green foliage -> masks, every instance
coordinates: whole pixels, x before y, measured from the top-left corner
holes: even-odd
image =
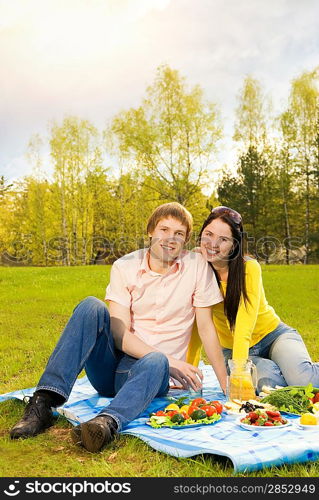
[[[295,179],[294,186],[298,191],[299,218],[303,227],[302,233],[306,251],[305,262],[318,251],[319,227],[319,185],[318,181],[319,157],[318,153],[319,149],[319,74],[318,69],[304,73],[292,82],[288,108],[284,117],[288,117],[289,133],[287,129],[287,123],[283,131],[286,138],[287,150],[291,159],[292,173]],[[291,140],[287,141],[288,133]]]
[[[278,197],[278,187],[276,183],[275,171],[272,162],[271,151],[265,149],[261,152],[254,146],[249,146],[247,152],[241,155],[238,162],[238,168],[236,177],[231,176],[225,172],[220,182],[217,192],[221,204],[233,207],[240,212],[243,218],[249,244],[248,249],[249,252],[268,262],[270,254],[272,250],[272,237],[276,236],[280,237],[282,233],[281,228],[278,228],[278,220],[277,215],[274,211],[272,201]],[[271,227],[271,233],[268,232]]]
[[[248,251],[264,262],[297,262],[310,263],[319,261],[319,109],[318,70],[304,73],[292,82],[286,109],[275,120],[260,82],[250,76],[245,79],[238,97],[234,137],[238,149],[235,173],[226,165],[218,182],[215,175],[214,155],[221,136],[220,118],[215,105],[207,101],[200,86],[189,87],[178,71],[164,65],[158,68],[154,81],[147,89],[139,107],[128,109],[115,116],[106,130],[102,134],[87,120],[68,115],[61,123],[51,123],[49,143],[54,174],[52,179],[46,178],[42,170],[44,162],[41,155],[45,141],[36,134],[29,140],[27,156],[33,168],[33,174],[11,185],[0,175],[0,258],[5,265],[80,265],[96,263],[111,263],[120,256],[143,246],[147,241],[145,229],[148,216],[157,205],[171,201],[179,201],[192,213],[194,220],[194,233],[188,247],[196,246],[196,237],[204,220],[213,206],[225,204],[241,212],[249,239]],[[107,166],[106,155],[116,157],[117,164],[113,170]]]
[[[142,176],[152,176],[153,182],[149,187],[160,195],[161,199],[167,201],[175,200],[182,204],[191,205],[193,196],[197,196],[205,180],[207,181],[207,168],[213,154],[216,150],[216,145],[221,136],[221,130],[215,105],[204,101],[202,89],[197,85],[188,91],[184,80],[178,72],[165,65],[158,68],[154,83],[149,87],[140,107],[131,109],[121,113],[114,118],[110,127],[105,134],[107,144],[112,144],[115,152],[119,153],[124,159],[132,161]]]
[[[239,103],[236,113],[236,119],[234,135],[233,137],[235,141],[241,142],[245,148],[250,147],[258,147],[264,141],[266,134],[266,104],[260,83],[255,79],[250,76],[247,76],[244,81],[243,87],[238,97]]]
[[[300,386],[289,386],[282,389],[278,389],[274,391],[263,399],[263,402],[271,404],[275,406],[281,411],[286,411],[294,413],[301,414],[309,412],[310,404],[310,399],[314,397],[315,392],[314,392],[312,384],[308,384],[310,385],[304,387]]]
[[[1,176],[0,177],[0,201],[3,201],[4,196],[7,191],[14,185],[12,184],[8,184],[6,180],[3,175]]]
[[[240,145],[236,174],[230,174],[227,167],[224,171],[218,186],[217,193],[221,203],[231,206],[242,213],[249,242],[248,250],[266,263],[275,259],[279,262],[316,261],[319,249],[319,185],[318,181],[319,149],[319,90],[318,71],[313,71],[302,75],[293,81],[287,108],[277,120],[278,129],[266,125],[274,122],[267,110],[261,86],[254,78],[247,77],[239,97],[239,104],[237,109],[234,138]]]
[[[120,256],[144,246],[146,222],[150,214],[158,204],[170,201],[180,201],[193,213],[195,234],[206,216],[209,197],[203,194],[202,189],[208,165],[221,134],[215,105],[205,102],[200,86],[187,90],[185,81],[178,73],[167,66],[159,67],[154,84],[147,89],[147,95],[139,108],[126,111],[114,118],[111,128],[103,134],[107,144],[116,143],[120,161],[124,166],[116,177],[104,165],[101,137],[97,130],[89,121],[70,116],[65,118],[61,124],[53,123],[50,130],[50,151],[54,169],[53,181],[43,180],[41,150],[43,143],[39,136],[32,136],[28,146],[28,157],[33,166],[33,175],[20,182],[14,191],[7,194],[2,188],[3,229],[0,234],[3,264],[74,265],[104,262],[111,263]],[[195,244],[195,235],[189,245]]]

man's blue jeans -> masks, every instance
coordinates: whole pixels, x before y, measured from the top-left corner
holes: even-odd
[[[101,396],[114,397],[110,404],[99,413],[112,416],[116,421],[120,430],[145,410],[154,397],[166,395],[169,388],[169,365],[167,357],[159,352],[152,352],[139,359],[134,358],[116,349],[110,327],[110,317],[106,304],[94,297],[88,297],[78,304],[66,326],[49,360],[36,390],[44,389],[53,391],[63,396],[67,400],[79,373],[84,368],[92,385]]]
[[[311,382],[314,387],[319,387],[319,363],[313,363],[301,336],[296,330],[282,322],[281,322],[276,329],[269,333],[259,342],[249,349],[249,357],[257,367],[257,392],[261,392],[263,384],[273,387],[277,385],[283,386],[292,385],[307,385]],[[232,355],[232,350],[224,348],[223,352],[226,364],[228,369],[228,360]]]

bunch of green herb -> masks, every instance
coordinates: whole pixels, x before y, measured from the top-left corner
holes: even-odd
[[[177,404],[177,406],[181,407],[187,403],[185,402],[189,400],[189,397],[187,396],[182,396],[178,398],[172,397],[167,397],[167,399],[171,401],[173,403]]]
[[[311,405],[311,401],[310,401],[319,390],[318,388],[314,388],[311,383],[307,386],[289,386],[279,389],[273,391],[268,395],[262,399],[262,403],[268,403],[276,406],[279,410],[288,412],[292,413],[301,414],[309,412]]]

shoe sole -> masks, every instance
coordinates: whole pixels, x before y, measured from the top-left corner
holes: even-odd
[[[87,422],[79,425],[72,429],[71,433],[71,437],[74,444],[81,445],[89,452],[96,452],[100,451],[107,441],[106,436],[106,432],[100,424],[91,422]]]

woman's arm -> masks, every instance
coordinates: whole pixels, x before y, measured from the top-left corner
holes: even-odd
[[[240,302],[236,318],[234,333],[233,349],[232,356],[234,360],[244,360],[248,358],[251,337],[256,323],[259,310],[262,287],[262,277],[260,264],[255,260],[249,260],[245,266],[246,291],[249,300],[245,302],[242,295]]]
[[[198,332],[208,359],[214,370],[224,394],[226,393],[227,373],[223,354],[212,318],[211,307],[196,307],[195,309]]]

